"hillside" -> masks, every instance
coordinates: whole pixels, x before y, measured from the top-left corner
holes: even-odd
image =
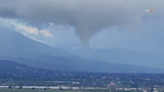
[[[31,67],[26,65],[17,63],[12,61],[2,60],[0,60],[0,72],[1,76],[3,74],[14,74],[29,75],[33,75],[48,74],[53,74],[53,70],[50,70],[38,68]]]
[[[58,49],[56,49],[47,45],[46,44],[35,41],[26,37],[20,33],[12,31],[0,31],[0,56],[4,56],[21,57],[27,57],[40,54],[51,55],[62,55],[66,54],[66,52]]]
[[[88,51],[82,50],[71,50],[67,52],[71,52],[75,54],[73,55],[77,55],[82,57],[85,58],[93,60],[93,59],[98,60],[102,60],[102,61],[114,63],[119,64],[126,64],[142,66],[146,67],[150,67],[163,68],[164,61],[164,57],[156,54],[151,53],[137,52],[128,50],[118,49],[97,49]]]
[[[162,69],[151,68],[145,67],[135,66],[131,65],[115,64],[110,63],[94,62],[96,61],[92,62],[84,63],[80,62],[74,63],[77,61],[71,62],[70,62],[64,65],[60,64],[53,63],[49,64],[45,64],[45,66],[39,66],[43,68],[36,68],[22,64],[11,61],[5,60],[0,60],[0,74],[23,74],[34,75],[38,73],[39,74],[53,74],[52,72],[56,73],[52,70],[58,70],[70,72],[72,71],[77,72],[77,71],[88,72],[111,72],[116,73],[114,72],[121,73],[133,73],[137,72],[148,73],[163,73],[164,70]],[[44,68],[48,68],[49,66],[49,69],[41,69]],[[60,66],[60,67],[58,66],[59,64]],[[92,63],[94,64],[91,64]]]
[[[152,68],[136,66],[132,65],[122,64],[118,64],[103,62],[100,60],[94,60],[94,61],[79,57],[80,56],[72,55],[68,55],[70,54],[66,52],[49,46],[43,43],[38,42],[28,38],[17,32],[11,31],[13,32],[5,31],[0,31],[0,59],[11,61],[13,61],[30,66],[41,68],[52,69],[60,70],[65,71],[84,71],[103,72],[163,72],[163,70],[161,69]]]

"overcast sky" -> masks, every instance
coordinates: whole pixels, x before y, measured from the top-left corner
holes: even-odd
[[[91,1],[85,0],[11,0],[0,0],[0,13],[1,21],[0,25],[7,28],[14,27],[16,31],[20,32],[28,37],[36,40],[41,41],[57,48],[80,48],[83,46],[88,46],[93,49],[124,49],[142,52],[147,52],[160,53],[164,52],[164,29],[163,24],[164,26],[164,20],[163,16],[164,14],[163,7],[164,1],[162,0],[121,0],[123,1],[117,0],[89,0]],[[154,9],[156,12],[145,12],[145,9]]]

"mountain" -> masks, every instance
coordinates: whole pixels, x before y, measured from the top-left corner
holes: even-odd
[[[119,64],[108,63],[92,61],[93,62],[88,62],[82,63],[84,62],[79,62],[73,61],[75,62],[69,61],[71,62],[66,61],[58,62],[59,63],[55,62],[50,64],[44,63],[40,65],[41,68],[36,68],[19,63],[14,62],[12,61],[4,60],[0,60],[0,74],[4,74],[2,73],[9,74],[34,74],[34,71],[38,71],[39,74],[42,70],[42,72],[51,74],[52,71],[53,73],[52,69],[71,72],[73,71],[76,72],[80,71],[83,72],[111,72],[116,73],[114,72],[121,73],[163,73],[164,69],[151,68],[147,67],[135,66],[131,65]],[[64,65],[61,63],[65,62],[66,64]],[[48,68],[50,69],[47,70],[47,68]],[[46,69],[42,69],[42,68],[44,68]],[[43,65],[45,66],[42,66]]]
[[[14,74],[29,75],[34,75],[49,74],[53,74],[54,70],[50,70],[38,68],[31,67],[26,65],[17,63],[12,61],[0,60],[0,72],[1,76],[3,74]]]
[[[103,61],[108,62],[119,64],[125,64],[136,65],[146,67],[163,68],[164,61],[164,57],[162,56],[150,53],[138,52],[126,50],[118,49],[99,49],[87,51],[83,50],[78,49],[80,50],[72,50],[70,51],[68,50],[66,51],[71,52],[75,54],[73,55],[77,55],[82,57],[85,58],[92,60],[99,60]]]
[[[47,45],[46,44],[35,41],[26,37],[20,33],[13,31],[0,31],[0,55],[3,56],[20,57],[26,57],[30,56],[31,58],[31,56],[36,54],[39,55],[37,54],[53,55],[62,55],[66,53],[67,52],[61,51],[63,50],[56,49]]]
[[[163,73],[164,69],[152,68],[148,67],[144,67],[132,65],[124,64],[117,64],[105,62],[96,61],[92,61],[76,56],[70,55],[72,56],[68,56],[62,57],[64,56],[57,56],[46,55],[42,56],[39,56],[33,59],[34,60],[23,59],[25,58],[13,59],[14,60],[18,60],[17,62],[25,64],[29,66],[41,68],[48,69],[52,69],[64,71],[79,71],[96,72],[106,72],[129,73],[139,72],[148,73]]]
[[[51,47],[43,43],[38,42],[33,40],[26,37],[20,33],[13,31],[0,31],[0,59],[14,61],[20,63],[25,64],[29,66],[40,68],[53,69],[67,71],[85,71],[104,72],[163,72],[163,70],[154,68],[144,67],[137,66],[125,64],[117,64],[105,62],[98,60],[90,60],[80,57],[76,55],[72,55],[67,52]],[[98,57],[98,54],[97,56],[95,57]],[[103,56],[101,55],[99,55],[99,56]],[[116,57],[119,58],[119,57],[120,56]]]

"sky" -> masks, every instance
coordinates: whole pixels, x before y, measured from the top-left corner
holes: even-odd
[[[7,28],[11,27],[15,31],[19,32],[30,38],[47,44],[56,48],[65,49],[76,49],[80,48],[85,47],[93,49],[122,49],[135,51],[140,52],[146,52],[157,53],[159,54],[164,53],[164,26],[163,28],[164,20],[164,11],[162,11],[164,8],[163,3],[164,5],[164,0],[125,0],[119,1],[121,0],[100,0],[89,0],[91,1],[85,0],[34,0],[13,0],[11,3],[11,0],[0,0],[0,18],[1,22],[0,25]],[[154,9],[156,12],[145,12],[146,9]]]

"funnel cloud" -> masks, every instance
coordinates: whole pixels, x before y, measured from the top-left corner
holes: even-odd
[[[143,19],[151,18],[154,17],[163,16],[162,8],[163,10],[164,8],[164,0],[0,0],[0,17],[11,19],[16,19],[27,23],[30,25],[34,26],[39,25],[45,23],[51,23],[59,25],[68,25],[72,26],[76,28],[76,33],[79,37],[84,47],[88,47],[89,45],[89,40],[95,33],[99,31],[103,28],[107,28],[111,26],[117,26],[121,28],[124,28],[128,30],[134,30],[142,23]],[[156,10],[155,12],[151,13],[145,12],[146,9],[151,9]]]

